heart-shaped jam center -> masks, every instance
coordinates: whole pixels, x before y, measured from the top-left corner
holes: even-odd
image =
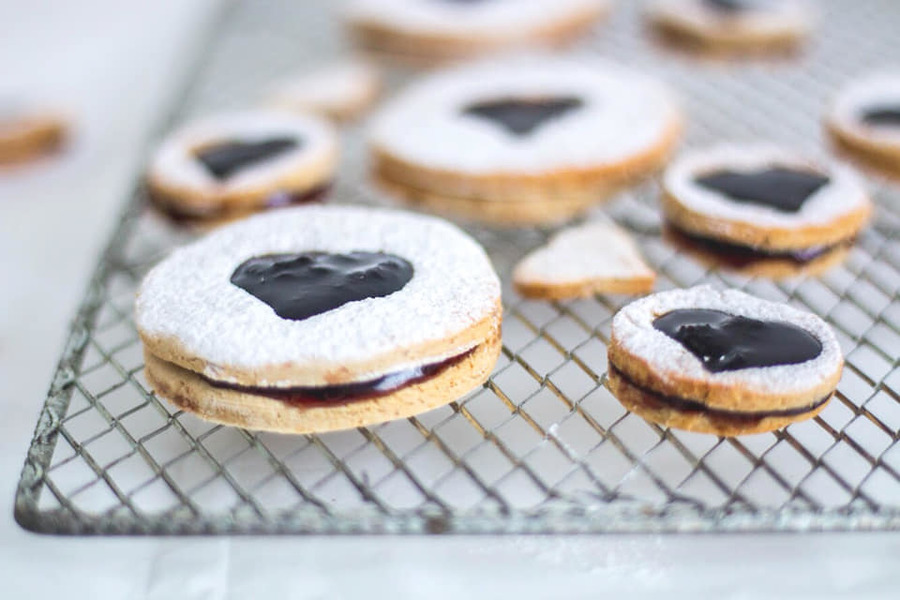
[[[281,137],[251,142],[243,141],[227,141],[206,146],[196,151],[194,155],[203,165],[212,176],[220,180],[227,179],[237,171],[284,154],[300,146],[300,142],[295,138]]]
[[[806,200],[830,182],[830,178],[816,172],[779,167],[771,167],[757,171],[739,172],[728,170],[720,170],[697,177],[695,181],[700,186],[720,193],[737,202],[763,205],[782,212],[797,212]]]
[[[797,364],[813,359],[822,352],[822,343],[806,330],[786,322],[758,320],[711,309],[677,309],[654,319],[653,327],[678,342],[699,359],[707,370],[714,372],[729,371],[757,367]]]
[[[889,105],[880,105],[871,107],[864,110],[862,114],[862,119],[865,124],[875,126],[900,127],[900,104],[893,104]]]
[[[468,105],[463,111],[463,114],[488,120],[503,128],[512,135],[521,136],[529,135],[546,123],[559,118],[583,106],[583,101],[575,97],[561,97],[557,98],[513,98],[483,101]]]
[[[413,267],[407,260],[391,254],[368,252],[352,252],[348,254],[333,254],[322,252],[305,252],[293,254],[274,254],[251,258],[237,267],[229,281],[270,306],[280,318],[294,320],[302,320],[334,309],[353,301],[386,296],[403,288],[413,276]]]
[[[757,7],[761,2],[758,0],[704,0],[705,4],[712,9],[728,13],[735,13],[747,11]]]

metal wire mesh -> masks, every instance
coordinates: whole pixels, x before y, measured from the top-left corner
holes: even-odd
[[[143,377],[141,349],[131,317],[132,295],[142,275],[169,249],[192,239],[146,212],[141,191],[136,192],[94,274],[53,382],[26,461],[16,500],[16,520],[29,529],[54,533],[545,532],[879,529],[900,527],[900,300],[900,191],[873,181],[879,214],[843,264],[821,278],[775,282],[714,272],[661,241],[654,183],[628,193],[602,209],[637,233],[646,255],[659,271],[659,288],[684,287],[708,281],[817,312],[834,327],[846,354],[846,369],[835,400],[816,418],[773,433],[727,438],[663,429],[625,411],[603,385],[610,320],[627,298],[607,297],[552,303],[521,300],[507,284],[511,266],[526,250],[545,241],[548,231],[468,228],[488,249],[504,281],[505,313],[502,356],[488,384],[465,399],[414,418],[328,435],[284,436],[212,425],[171,407],[150,393]],[[773,139],[814,153],[822,144],[818,117],[839,85],[895,52],[900,10],[892,1],[849,2],[820,2],[823,14],[814,42],[799,55],[776,61],[714,62],[683,56],[654,44],[641,26],[637,6],[627,2],[578,49],[619,59],[664,77],[679,91],[689,117],[688,146],[726,139]],[[270,0],[240,3],[220,30],[175,121],[212,110],[252,105],[264,85],[278,75],[342,52],[340,31],[327,2]],[[344,164],[334,194],[337,202],[382,202],[365,182],[361,127],[346,130]]]

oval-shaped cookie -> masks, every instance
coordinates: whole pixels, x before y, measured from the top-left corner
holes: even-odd
[[[245,216],[255,211],[316,200],[327,190],[334,176],[338,157],[338,142],[335,130],[327,121],[316,116],[260,111],[246,111],[213,115],[187,124],[167,137],[153,155],[146,176],[151,198],[157,208],[175,219],[199,222],[222,222]]]
[[[136,298],[135,319],[145,350],[147,379],[161,396],[214,421],[261,429],[307,432],[359,426],[421,412],[456,399],[486,380],[499,353],[500,289],[496,274],[480,246],[457,228],[437,218],[366,208],[309,206],[260,215],[219,230],[192,245],[177,250],[145,276]]]
[[[646,419],[667,426],[722,435],[739,435],[771,430],[814,416],[822,410],[837,386],[843,367],[842,352],[833,332],[821,318],[780,303],[765,301],[735,290],[718,291],[706,285],[689,289],[661,292],[636,301],[621,309],[613,319],[609,349],[608,387],[627,408]]]
[[[503,224],[535,223],[564,219],[608,198],[612,191],[661,166],[679,136],[681,120],[672,96],[662,84],[620,66],[605,61],[539,56],[521,56],[460,67],[421,79],[391,101],[373,117],[369,140],[375,179],[399,195],[419,205],[481,221]]]

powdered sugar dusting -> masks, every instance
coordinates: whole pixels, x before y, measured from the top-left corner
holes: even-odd
[[[167,137],[155,153],[149,168],[149,176],[171,185],[200,193],[211,192],[239,192],[243,190],[253,190],[279,177],[302,169],[322,167],[321,177],[315,184],[330,179],[337,152],[337,138],[334,128],[321,118],[310,115],[297,115],[260,111],[220,113],[191,123]],[[194,150],[205,145],[228,141],[262,141],[270,137],[294,137],[301,142],[297,148],[271,159],[241,170],[223,181],[216,180],[193,155]]]
[[[615,315],[612,325],[612,337],[628,352],[648,360],[657,374],[664,378],[688,378],[707,381],[716,384],[740,386],[751,391],[765,393],[799,393],[824,378],[831,376],[842,364],[842,354],[836,338],[828,325],[816,315],[801,311],[784,304],[762,300],[736,290],[719,291],[710,286],[699,286],[690,289],[666,291],[640,299],[626,306]],[[705,369],[701,361],[678,342],[652,327],[654,319],[674,309],[699,308],[719,310],[735,315],[764,320],[786,321],[805,329],[822,343],[823,349],[817,358],[799,364],[763,367],[713,373]]]
[[[671,96],[665,87],[653,80],[611,63],[594,59],[578,59],[530,55],[491,60],[442,72],[419,81],[386,105],[373,119],[369,140],[375,147],[397,158],[426,167],[473,174],[494,173],[543,173],[568,168],[614,165],[646,152],[662,143],[677,125],[679,116]],[[529,136],[515,136],[485,119],[463,114],[464,109],[474,102],[512,98],[578,97],[584,105],[542,125]]]
[[[370,23],[393,29],[414,33],[440,35],[455,35],[467,38],[478,37],[525,37],[532,31],[582,15],[588,16],[605,12],[610,5],[610,0],[493,0],[489,2],[457,2],[426,0],[353,0],[346,9],[346,16],[352,22]]]
[[[807,158],[777,146],[757,143],[742,145],[720,145],[685,154],[668,168],[664,176],[664,186],[667,192],[688,209],[706,216],[759,226],[766,226],[790,229],[828,223],[859,210],[870,202],[862,181],[851,168],[832,162]],[[737,202],[718,192],[702,187],[695,182],[695,177],[722,169],[741,171],[752,171],[774,166],[782,166],[813,170],[828,176],[831,181],[806,200],[796,213],[784,212],[760,204]]]
[[[562,230],[553,236],[548,244],[527,255],[515,268],[514,278],[517,283],[546,283],[551,284],[572,283],[594,279],[623,279],[653,277],[654,273],[643,260],[635,243],[627,233],[610,221],[596,221]]]
[[[868,75],[848,85],[836,98],[829,117],[834,125],[846,131],[900,151],[900,127],[874,127],[863,122],[861,117],[865,109],[885,105],[900,106],[900,69]]]
[[[211,364],[208,375],[216,375],[215,364],[249,369],[282,364],[318,362],[337,365],[374,359],[407,347],[439,341],[465,330],[494,312],[500,296],[499,280],[481,246],[454,226],[436,218],[395,211],[354,207],[302,206],[259,215],[217,231],[202,240],[174,252],[147,275],[140,288],[136,302],[136,324],[145,335],[175,337],[187,351]],[[236,267],[252,256],[305,251],[344,253],[355,251],[385,252],[401,256],[413,264],[414,275],[404,288],[388,296],[352,302],[302,321],[280,319],[268,305],[229,282]],[[443,357],[421,357],[420,365]]]

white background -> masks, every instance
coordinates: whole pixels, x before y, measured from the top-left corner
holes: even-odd
[[[0,598],[354,598],[484,598],[707,597],[900,597],[900,534],[805,535],[408,538],[68,538],[33,535],[22,530],[12,520],[12,500],[24,455],[59,352],[94,261],[139,168],[146,139],[189,65],[179,58],[193,55],[190,46],[211,16],[216,0],[132,2],[109,0],[0,0],[0,96],[23,93],[70,110],[77,128],[75,140],[64,156],[0,176]]]

